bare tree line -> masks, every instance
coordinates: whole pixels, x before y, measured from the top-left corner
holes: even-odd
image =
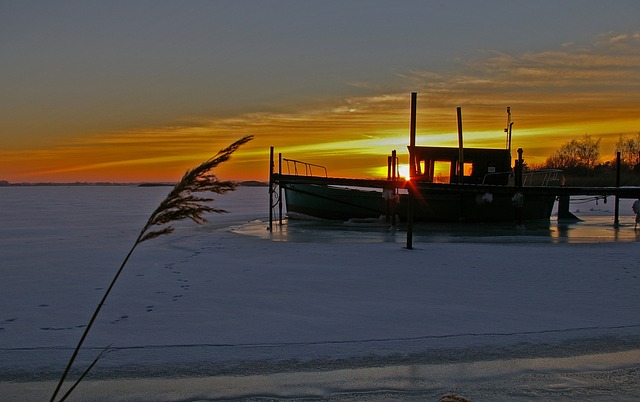
[[[616,156],[612,154],[612,159],[603,163],[599,162],[600,158],[600,147],[601,139],[593,139],[590,135],[586,135],[579,139],[573,139],[563,144],[547,159],[543,165],[544,168],[553,168],[564,169],[570,171],[592,171],[600,167],[604,167],[615,166],[616,160]],[[624,137],[620,136],[615,147],[615,153],[620,152],[621,156],[621,163],[626,169],[640,171],[640,132],[632,137]]]

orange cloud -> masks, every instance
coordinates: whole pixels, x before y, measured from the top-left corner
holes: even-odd
[[[290,108],[288,113],[246,113],[224,118],[199,119],[171,126],[110,132],[65,140],[65,145],[6,151],[0,151],[3,166],[0,179],[14,181],[108,181],[177,180],[185,170],[212,156],[218,150],[246,134],[253,134],[256,139],[240,150],[230,162],[221,166],[218,174],[228,178],[266,180],[268,172],[268,149],[272,145],[285,156],[327,166],[332,176],[375,176],[386,163],[386,156],[395,148],[404,159],[408,142],[409,120],[409,91],[418,90],[418,144],[457,146],[456,106],[462,106],[466,146],[504,147],[505,106],[511,106],[514,122],[513,150],[521,146],[529,163],[541,163],[562,143],[586,134],[602,139],[601,153],[605,158],[613,154],[613,145],[621,135],[635,135],[640,129],[640,33],[610,33],[602,36],[591,46],[565,45],[556,50],[510,54],[494,52],[445,72],[411,70],[393,77],[394,84],[357,82],[351,85],[372,94],[335,99],[319,98],[308,104]]]

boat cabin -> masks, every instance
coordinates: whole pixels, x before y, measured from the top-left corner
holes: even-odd
[[[506,149],[494,149],[464,148],[461,153],[458,147],[442,147],[408,146],[413,166],[413,173],[412,180],[434,183],[494,184],[499,185],[507,185],[511,170],[511,158],[510,151]],[[463,176],[461,181],[458,176],[459,170],[458,166],[461,154],[464,161],[463,166]]]

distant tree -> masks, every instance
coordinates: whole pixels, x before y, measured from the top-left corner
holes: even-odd
[[[601,139],[593,140],[590,135],[586,135],[581,139],[575,139],[563,144],[557,151],[546,160],[545,165],[548,168],[558,168],[576,170],[592,171],[595,167],[600,155],[600,143]]]
[[[525,170],[538,170],[547,168],[547,166],[544,162],[540,162],[536,163],[535,162],[529,163],[528,164],[525,160],[523,168]]]
[[[621,152],[621,163],[631,169],[635,169],[636,167],[640,165],[640,133],[637,133],[635,137],[624,137],[620,136],[618,141],[616,144],[616,152]]]

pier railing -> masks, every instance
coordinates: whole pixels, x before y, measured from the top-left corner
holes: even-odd
[[[559,169],[540,169],[538,170],[534,170],[524,171],[522,174],[522,186],[537,187],[543,187],[558,186],[562,185],[563,172]],[[482,185],[501,183],[514,186],[515,182],[515,176],[514,172],[502,172],[498,173],[491,173],[484,175]]]
[[[563,173],[562,170],[556,169],[542,169],[538,170],[524,171],[523,174],[523,186],[540,186],[544,187],[561,185]]]

